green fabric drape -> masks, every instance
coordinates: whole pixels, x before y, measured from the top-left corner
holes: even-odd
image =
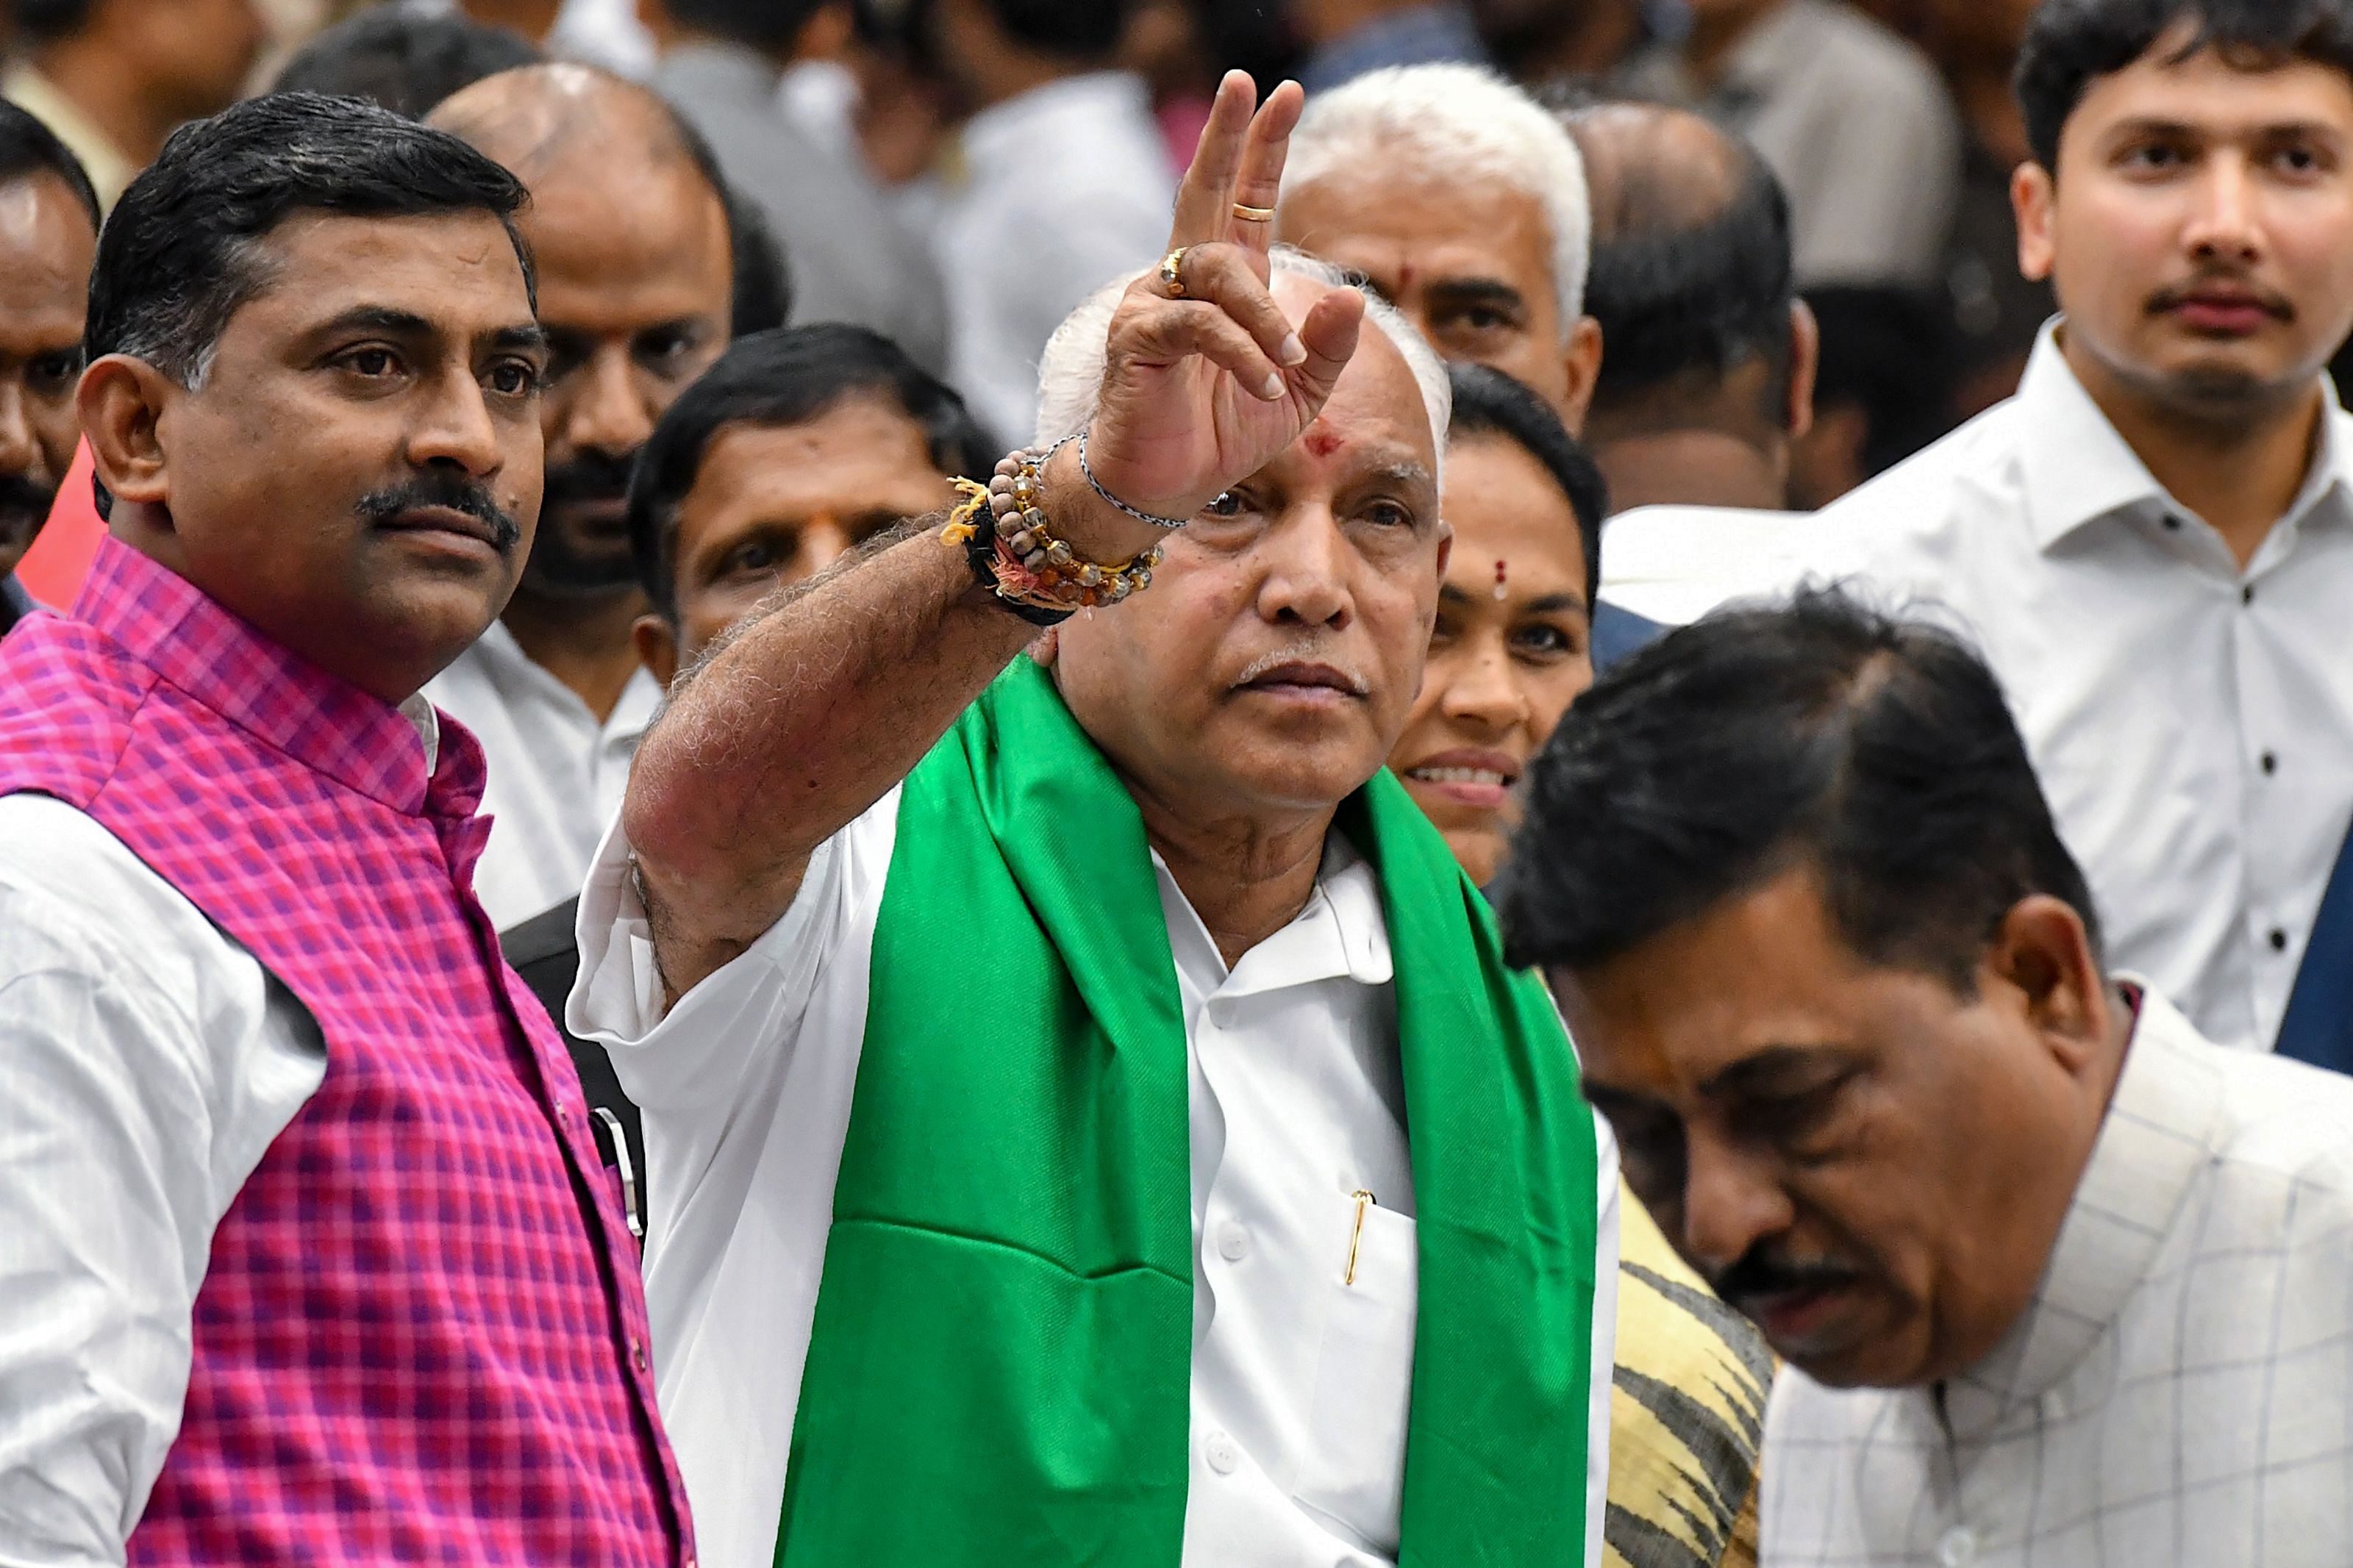
[[[1173,1568],[1180,1554],[1186,1501],[1193,1305],[1186,1041],[1170,948],[1139,812],[1042,670],[1022,658],[969,710],[906,781],[873,951],[867,1029],[792,1445],[776,1560],[789,1568],[934,1568],[941,1563]],[[1506,969],[1485,906],[1397,781],[1385,773],[1343,805],[1337,826],[1377,869],[1391,945],[1416,1194],[1419,1287],[1399,1557],[1431,1568],[1582,1562],[1596,1229],[1595,1139],[1566,1038],[1539,985]]]

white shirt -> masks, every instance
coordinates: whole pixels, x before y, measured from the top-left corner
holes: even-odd
[[[505,931],[575,896],[606,826],[619,812],[634,752],[663,695],[659,682],[642,668],[635,669],[609,717],[601,722],[575,693],[526,655],[503,623],[494,622],[478,641],[423,689],[426,696],[476,736],[484,752],[489,774],[481,808],[495,823],[474,877],[477,894],[497,930]]]
[[[2235,1568],[2342,1568],[2353,1545],[2353,1080],[2292,1062],[2219,1049],[2151,992],[2094,1151],[2031,1306],[1982,1363],[1936,1389],[1832,1391],[1789,1369],[1778,1379],[1767,1411],[1761,1521],[1765,1568],[1988,1564],[2072,1568],[2179,1564]]]
[[[1156,866],[1191,1050],[1190,1130],[1196,1282],[1189,1484],[1183,1560],[1191,1568],[1365,1568],[1395,1561],[1416,1306],[1415,1228],[1388,938],[1372,869],[1335,835],[1314,897],[1294,922],[1246,954],[1231,973],[1166,869]],[[772,1560],[790,1442],[866,1019],[871,952],[896,833],[896,790],[816,853],[792,909],[745,952],[689,992],[668,1016],[617,824],[581,900],[581,975],[567,1011],[573,1031],[608,1045],[623,1086],[644,1111],[655,1241],[647,1267],[659,1400],[692,1505],[703,1559],[714,1568],[758,1568]],[[1595,1306],[1587,1561],[1598,1564],[1603,1516],[1617,1247],[1617,1150],[1602,1129],[1599,1287]],[[1353,1289],[1341,1286],[1357,1187],[1372,1191]]]
[[[51,796],[0,795],[0,1563],[16,1568],[119,1563],[179,1429],[192,1361],[192,1308],[207,1272],[214,1230],[266,1152],[324,1081],[324,1039],[310,1013],[248,953],[90,816]],[[414,699],[403,710],[420,729],[430,773],[438,741],[431,707]]]
[[[1658,505],[1638,508],[1609,519],[1602,527],[1602,599],[1665,626],[1685,625],[1731,602],[1778,595],[1802,577],[1824,543],[1825,532],[1812,514],[1688,505]]]
[[[2218,1043],[2266,1050],[2273,1045],[2329,873],[2353,818],[2353,422],[2328,388],[2319,448],[2304,488],[2243,573],[2219,534],[2168,495],[2080,386],[2047,330],[2015,397],[1820,514],[1830,566],[1873,579],[1886,595],[1947,605],[2000,677],[2064,839],[2088,875],[2116,965],[2146,973]]]
[[[1104,283],[1158,261],[1170,233],[1176,182],[1142,79],[1125,72],[1099,72],[1059,79],[978,112],[961,132],[964,179],[945,191],[936,213],[932,242],[949,301],[949,379],[999,442],[1014,444],[1029,439],[1035,424],[1039,361],[1048,340],[1067,315]]]

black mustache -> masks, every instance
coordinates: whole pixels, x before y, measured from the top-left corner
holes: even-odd
[[[521,526],[484,485],[476,480],[454,475],[428,475],[369,493],[357,503],[356,510],[362,518],[374,525],[388,524],[407,512],[429,507],[438,507],[462,512],[488,524],[493,531],[495,546],[502,552],[514,549],[521,542]]]
[[[2150,297],[2147,309],[2152,315],[2177,309],[2193,296],[2219,285],[2250,295],[2258,307],[2278,321],[2293,321],[2297,313],[2293,302],[2284,297],[2256,287],[2251,280],[2237,273],[2219,270],[2203,273],[2180,287],[2162,289]]]
[[[1859,1270],[1827,1261],[1799,1262],[1785,1259],[1760,1245],[1753,1247],[1732,1266],[1715,1274],[1708,1281],[1721,1300],[1737,1308],[1746,1300],[1836,1289],[1856,1283],[1862,1276]]]
[[[619,500],[627,497],[635,455],[618,458],[589,449],[562,465],[548,468],[544,479],[544,502],[554,503]]]

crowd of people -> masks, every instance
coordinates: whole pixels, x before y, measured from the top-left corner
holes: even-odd
[[[0,1563],[1061,1564],[2331,1565],[2353,1531],[2353,426],[2327,368],[2353,335],[2353,2],[2338,0],[490,0],[331,7],[291,0],[13,0],[0,159]]]

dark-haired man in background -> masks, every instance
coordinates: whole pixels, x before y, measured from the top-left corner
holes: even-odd
[[[588,1134],[576,1077],[554,1034],[502,963],[470,879],[480,846],[481,751],[418,691],[491,622],[518,577],[539,504],[544,339],[513,216],[527,198],[513,176],[452,138],[352,100],[282,93],[181,132],[117,205],[94,266],[79,405],[113,529],[70,617],[38,616],[12,634],[0,677],[0,1538],[12,1563],[325,1565],[403,1560],[649,1565],[693,1562],[685,1500],[657,1417],[636,1254]]]
[[[398,5],[383,5],[363,11],[318,34],[288,59],[272,85],[272,91],[303,90],[359,97],[413,119],[421,119],[448,96],[490,76],[537,63],[543,58],[538,47],[518,32],[480,24],[461,14],[425,15]]]
[[[2031,25],[2018,79],[2035,159],[2014,180],[2024,268],[2053,279],[2064,317],[2041,342],[2017,396],[1821,514],[1833,545],[1817,563],[1948,605],[1979,642],[2009,694],[2068,844],[2086,868],[2119,963],[2146,973],[2216,1041],[2258,1050],[2273,1047],[2353,805],[2353,670],[2344,622],[2353,591],[2353,427],[2321,372],[2353,327],[2353,6],[2345,0],[2050,0]]]
[[[638,12],[662,50],[651,81],[708,140],[728,181],[763,214],[792,258],[796,317],[802,321],[847,321],[872,328],[936,373],[947,361],[947,312],[939,272],[922,237],[901,224],[863,166],[816,140],[784,109],[778,92],[785,70],[821,32],[849,30],[848,6],[840,0],[639,0]]]
[[[110,207],[134,174],[156,155],[172,129],[187,121],[210,114],[235,101],[265,39],[263,23],[251,0],[13,0],[11,12],[22,53],[0,81],[0,93],[40,117],[76,153],[99,194],[102,207]]]
[[[0,102],[0,636],[35,606],[13,572],[46,521],[79,437],[73,393],[83,363],[82,331],[100,210],[93,188],[70,150],[32,114],[11,103]]]
[[[1583,154],[1593,208],[1594,242],[1586,299],[1606,345],[1585,433],[1620,512],[1660,503],[1778,510],[1786,505],[1791,447],[1810,424],[1819,340],[1810,312],[1795,292],[1788,212],[1776,176],[1748,145],[1693,112],[1639,103],[1600,103],[1564,116]]]
[[[517,591],[499,624],[433,683],[430,697],[479,735],[491,763],[485,809],[496,821],[478,879],[481,899],[502,931],[576,894],[600,836],[618,806],[635,744],[659,700],[659,688],[638,664],[631,629],[646,607],[629,554],[624,504],[631,463],[665,407],[722,354],[737,325],[738,285],[750,233],[702,139],[651,91],[588,68],[569,64],[532,67],[480,81],[443,102],[429,119],[518,174],[533,195],[517,222],[539,270],[539,317],[550,335],[549,387],[541,405],[548,487],[538,536]]]
[[[1778,1565],[1979,1563],[2077,1568],[2165,1563],[2328,1568],[2345,1562],[2353,1443],[2353,1082],[2211,1043],[2153,985],[2107,970],[2090,888],[2062,842],[1994,677],[1959,640],[1824,591],[1785,608],[1728,612],[1670,634],[1592,689],[1540,761],[1503,910],[1514,958],[1546,965],[1580,1048],[1587,1093],[1618,1131],[1628,1178],[1678,1248],[1790,1363],[1770,1396],[1765,1442],[1762,1561]]]
[[[629,496],[629,533],[635,567],[650,608],[634,628],[638,652],[661,689],[780,584],[804,580],[902,520],[938,510],[950,497],[949,479],[986,472],[995,460],[960,398],[888,341],[854,325],[822,324],[744,338],[669,409],[644,447]],[[576,897],[508,931],[502,942],[509,959],[558,1022],[577,972]],[[639,1181],[647,1169],[637,1109],[625,1099],[603,1047],[566,1037],[592,1102],[621,1122],[629,1173]]]

